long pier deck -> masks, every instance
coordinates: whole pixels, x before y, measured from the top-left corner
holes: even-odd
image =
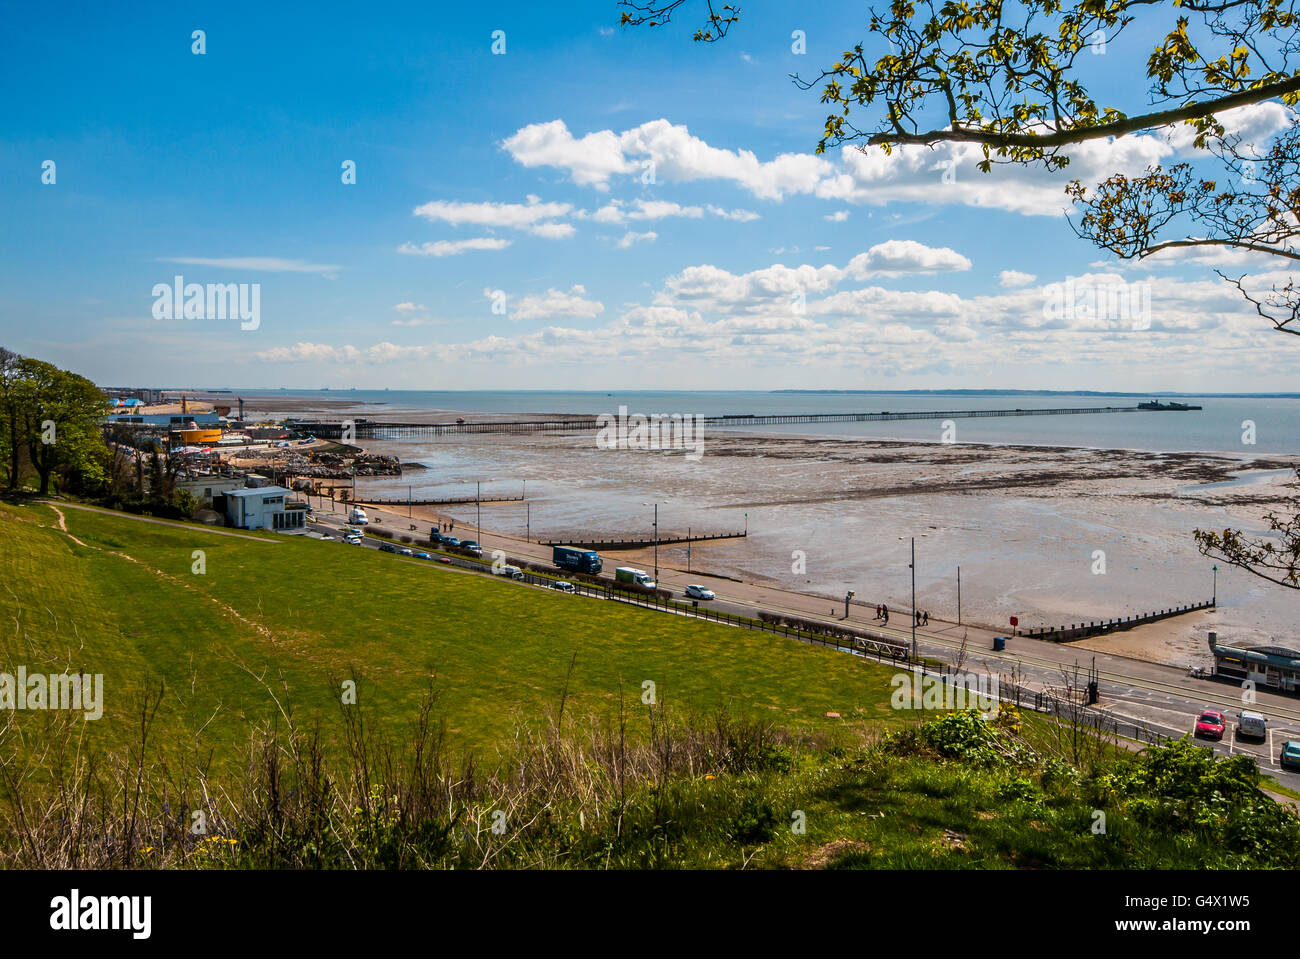
[[[606,425],[600,416],[584,416],[542,420],[491,421],[439,423],[390,422],[360,419],[333,421],[286,420],[287,425],[296,431],[327,439],[342,439],[346,422],[350,423],[354,439],[398,439],[471,433],[499,433],[578,432],[597,431]],[[1028,416],[1199,411],[1200,406],[1163,406],[1155,408],[1134,406],[1077,407],[1032,409],[914,411],[906,412],[802,413],[778,414],[735,414],[700,417],[694,421],[713,428],[730,428],[752,426],[844,422],[863,422]],[[665,425],[674,420],[671,416],[661,416]],[[690,423],[688,415],[684,414],[679,419]]]
[[[747,530],[737,532],[722,532],[684,536],[676,535],[667,535],[658,539],[638,539],[629,537],[604,539],[578,539],[539,540],[537,544],[547,546],[567,546],[584,549],[603,549],[609,551],[634,550],[657,546],[665,546],[696,543],[715,540],[747,538]]]

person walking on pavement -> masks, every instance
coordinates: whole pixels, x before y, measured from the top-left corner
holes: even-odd
[[[922,615],[922,626],[928,626],[928,611],[924,611]]]
[[[887,604],[882,605],[882,619],[884,624],[888,624],[889,618],[889,612]]]

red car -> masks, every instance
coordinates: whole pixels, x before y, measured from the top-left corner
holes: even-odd
[[[1195,725],[1195,736],[1218,740],[1222,738],[1226,729],[1226,719],[1221,712],[1208,710],[1199,715]]]

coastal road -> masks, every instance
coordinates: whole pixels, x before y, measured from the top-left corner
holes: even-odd
[[[1284,741],[1300,739],[1300,699],[1257,690],[1254,703],[1243,703],[1239,686],[1211,679],[1193,678],[1183,669],[1021,636],[1007,637],[1005,651],[994,653],[991,646],[998,631],[934,620],[916,631],[918,654],[950,663],[962,662],[964,671],[1018,679],[1021,685],[1037,691],[1056,691],[1086,681],[1089,668],[1096,667],[1101,699],[1098,707],[1120,723],[1137,723],[1173,738],[1192,732],[1196,716],[1205,708],[1221,710],[1233,721],[1243,708],[1263,713],[1269,720],[1269,731],[1263,743],[1236,739],[1234,723],[1222,742],[1199,741],[1221,755],[1245,754],[1254,758],[1262,771],[1293,790],[1300,791],[1300,772],[1281,769],[1278,759]],[[660,586],[679,596],[687,583],[698,583],[716,591],[718,599],[699,605],[750,618],[763,611],[852,627],[910,643],[912,631],[908,612],[892,613],[888,626],[874,618],[874,608],[851,604],[849,619],[844,620],[844,603],[761,585],[692,573],[660,563]],[[549,564],[551,549],[458,523],[455,534],[471,538],[478,534],[487,559],[496,548],[511,556]],[[429,522],[405,517],[394,511],[368,511],[394,533],[427,537]],[[338,527],[346,523],[344,508],[341,503],[336,510],[317,510],[317,519]],[[633,560],[626,565],[650,566]],[[377,549],[377,541],[365,544]]]

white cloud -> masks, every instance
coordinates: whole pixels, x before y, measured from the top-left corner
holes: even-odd
[[[847,210],[840,210],[824,216],[823,219],[832,222],[843,222],[847,220],[851,212]]]
[[[1073,178],[1094,184],[1117,172],[1134,174],[1189,147],[1189,139],[1179,128],[1080,144],[1071,148],[1071,165],[1061,173],[997,163],[987,175],[976,168],[983,154],[975,144],[939,144],[935,148],[901,147],[888,154],[876,148],[843,147],[836,157],[787,152],[762,161],[751,150],[715,148],[683,127],[661,118],[621,132],[606,129],[575,138],[562,119],[523,127],[503,143],[503,147],[521,166],[563,169],[575,183],[607,191],[614,177],[653,171],[657,182],[729,181],[761,199],[776,200],[800,194],[859,205],[882,205],[894,202],[962,205],[1000,209],[1027,215],[1060,216],[1070,204],[1063,187]],[[1224,114],[1241,130],[1258,137],[1275,131],[1284,120],[1283,108],[1274,103]],[[841,210],[828,218],[842,221]]]
[[[301,260],[267,257],[241,257],[219,258],[183,257],[159,258],[161,262],[168,262],[191,265],[209,266],[235,270],[310,273],[326,275],[338,272],[342,267],[335,265],[312,264]]]
[[[1014,270],[1003,270],[999,275],[1000,285],[1005,288],[1012,288],[1025,286],[1034,282],[1036,279],[1036,275]]]
[[[407,241],[396,251],[403,254],[440,257],[459,254],[471,250],[501,250],[511,245],[511,241],[505,239],[489,237],[480,237],[454,241],[445,241],[427,242],[417,246]]]
[[[555,317],[593,318],[604,311],[604,305],[597,301],[586,299],[586,288],[580,284],[576,284],[567,292],[551,288],[545,294],[523,296],[511,304],[508,300],[507,317],[516,321],[549,319]],[[496,290],[484,289],[484,297],[495,299]]]
[[[626,249],[638,242],[653,242],[657,239],[658,235],[655,231],[650,231],[639,233],[629,231],[617,242],[616,246],[620,249]]]
[[[542,202],[538,197],[529,195],[526,204],[489,202],[431,201],[415,208],[415,215],[434,222],[445,222],[455,226],[467,224],[482,227],[525,230],[550,239],[572,235],[572,225],[551,222],[568,215],[573,209],[572,204],[557,202]]]
[[[395,305],[394,309],[400,312],[411,312],[422,311],[426,309],[424,305],[407,301]]]
[[[847,273],[855,279],[864,279],[874,276],[894,277],[911,274],[965,271],[971,268],[971,261],[963,255],[949,248],[934,248],[912,240],[891,240],[871,247],[867,252],[855,256],[847,265]]]

